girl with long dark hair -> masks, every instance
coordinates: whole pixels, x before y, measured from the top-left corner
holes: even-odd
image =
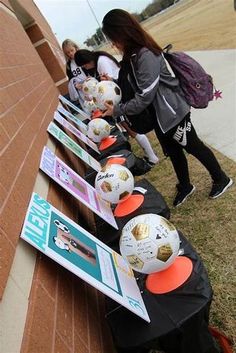
[[[212,151],[199,139],[190,119],[190,107],[185,100],[177,78],[172,76],[167,67],[162,53],[162,49],[147,32],[143,29],[134,16],[123,10],[119,9],[115,9],[108,12],[103,19],[103,32],[111,41],[123,55],[123,62],[128,64],[130,68],[130,72],[127,78],[133,87],[138,87],[134,97],[125,103],[114,106],[106,104],[107,109],[103,116],[109,115],[115,117],[122,115],[134,115],[140,113],[147,107],[152,105],[154,111],[155,127],[155,133],[163,148],[171,159],[178,180],[177,189],[177,193],[174,200],[173,205],[178,206],[184,202],[195,190],[195,186],[191,184],[190,180],[187,160],[184,153],[184,149],[198,159],[210,173],[213,182],[209,197],[216,198],[220,196],[233,184],[233,180],[227,176],[220,166]]]
[[[75,61],[77,65],[87,70],[91,76],[96,77],[99,81],[103,74],[107,74],[110,78],[116,79],[118,78],[119,68],[119,62],[113,56],[108,53],[104,51],[92,51],[85,49],[79,49],[75,54]]]

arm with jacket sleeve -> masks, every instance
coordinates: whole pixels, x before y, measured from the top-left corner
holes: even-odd
[[[154,53],[147,49],[141,49],[141,53],[138,53],[134,63],[132,59],[131,65],[133,68],[133,73],[135,77],[138,88],[138,92],[136,92],[134,98],[133,98],[125,103],[115,106],[113,112],[113,116],[116,117],[122,115],[133,115],[141,113],[143,110],[151,104],[155,97],[159,84],[161,65],[162,55],[157,56]]]

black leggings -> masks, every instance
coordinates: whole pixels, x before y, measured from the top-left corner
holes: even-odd
[[[183,150],[184,149],[190,154],[191,154],[199,160],[209,172],[214,182],[219,182],[226,177],[217,160],[213,153],[199,138],[191,122],[190,117],[190,113],[188,113],[180,123],[165,134],[164,135],[159,126],[160,125],[156,125],[155,130],[156,135],[162,146],[163,150],[170,158],[179,181],[179,184],[185,187],[189,186],[190,182],[188,164],[186,157]]]

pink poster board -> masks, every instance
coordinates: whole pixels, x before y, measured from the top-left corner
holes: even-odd
[[[110,204],[103,200],[100,196],[96,189],[88,183],[67,165],[54,154],[49,148],[45,146],[42,153],[40,164],[40,169],[72,195],[80,201],[94,212],[112,226],[118,230],[118,227],[110,205]]]

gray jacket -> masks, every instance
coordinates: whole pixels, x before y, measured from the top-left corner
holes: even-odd
[[[157,56],[147,48],[142,48],[137,54],[133,54],[130,59],[134,77],[137,82],[132,84],[132,78],[128,77],[132,86],[136,86],[140,89],[135,94],[134,98],[125,103],[122,103],[114,107],[113,117],[117,117],[123,115],[133,115],[141,113],[148,105],[153,104],[156,114],[156,118],[163,133],[165,133],[179,123],[190,110],[190,107],[185,100],[177,78],[172,77],[167,67],[164,59],[162,55]]]

